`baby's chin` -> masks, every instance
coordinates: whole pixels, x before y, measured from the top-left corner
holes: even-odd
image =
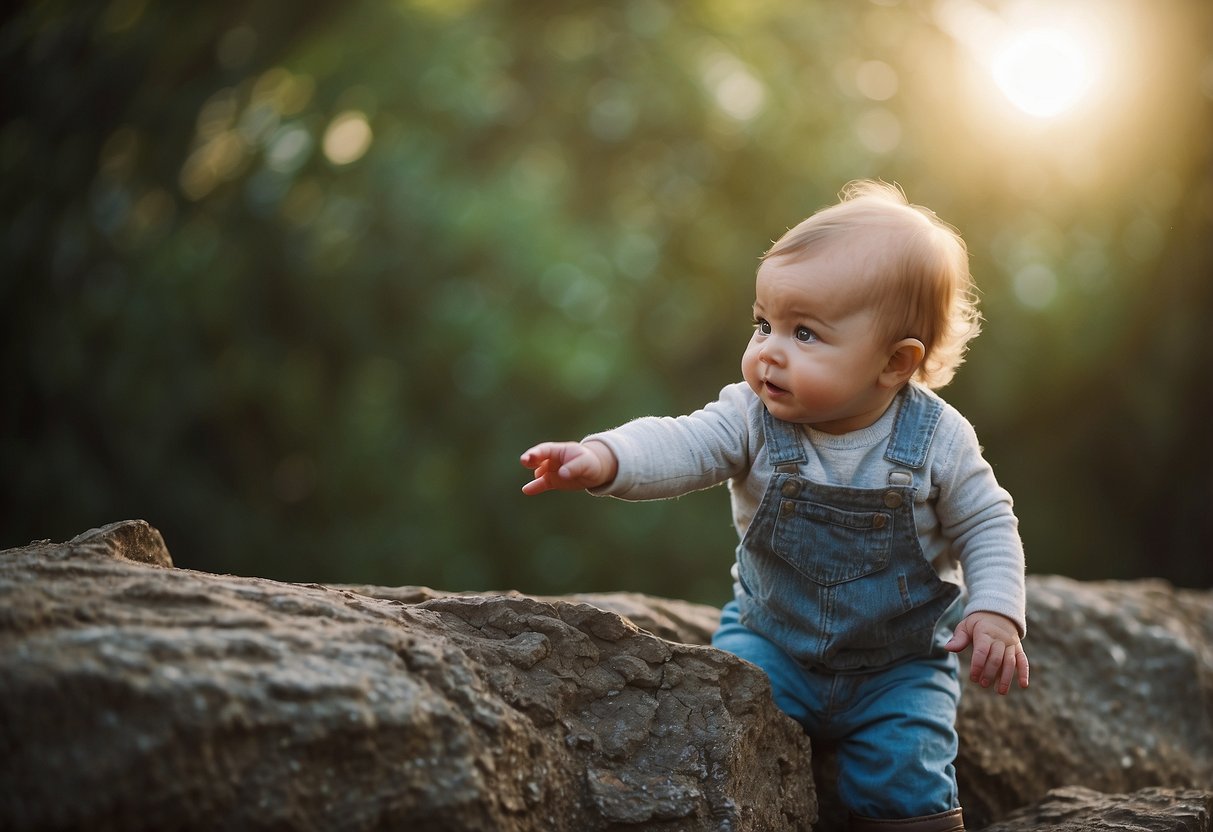
[[[768,411],[776,418],[782,421],[801,424],[808,422],[807,414],[789,392],[774,393],[764,387],[755,393]]]

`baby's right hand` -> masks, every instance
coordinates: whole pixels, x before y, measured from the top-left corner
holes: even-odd
[[[587,443],[567,442],[555,442],[543,443],[528,450],[521,456],[521,463],[526,467],[534,470],[534,479],[523,487],[522,491],[528,495],[537,495],[549,490],[580,490],[594,488],[612,482],[617,472],[617,462],[612,451],[604,443],[592,441]]]

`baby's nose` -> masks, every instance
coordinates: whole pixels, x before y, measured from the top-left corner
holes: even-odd
[[[764,362],[770,364],[779,364],[783,358],[783,352],[781,347],[777,344],[775,339],[769,339],[763,344],[759,354],[759,359]]]

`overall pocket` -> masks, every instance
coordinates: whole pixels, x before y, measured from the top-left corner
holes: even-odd
[[[772,534],[772,550],[805,577],[820,585],[831,586],[860,578],[888,567],[893,536],[893,518],[891,513],[876,511],[846,511],[810,501],[782,499]]]

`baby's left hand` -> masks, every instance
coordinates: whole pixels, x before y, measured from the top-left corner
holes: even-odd
[[[987,688],[997,681],[997,692],[1001,695],[1008,694],[1013,679],[1017,677],[1020,688],[1027,688],[1029,684],[1029,668],[1027,656],[1023,649],[1016,624],[1006,617],[996,613],[979,611],[969,615],[957,626],[952,638],[944,647],[951,652],[960,652],[972,644],[973,652],[970,673],[970,680]]]

